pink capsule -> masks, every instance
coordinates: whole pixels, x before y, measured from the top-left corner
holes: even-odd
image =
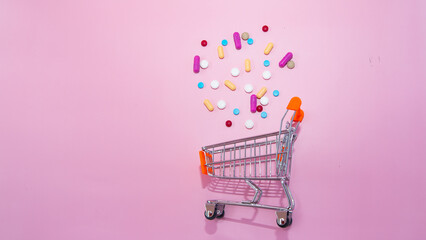
[[[257,104],[257,96],[254,94],[251,95],[250,104],[250,109],[252,113],[255,113],[256,112]]]
[[[193,69],[194,73],[199,73],[200,69],[200,58],[197,54],[194,58],[194,62]]]
[[[294,55],[290,52],[288,52],[279,63],[279,67],[283,68],[284,67],[286,66],[287,62],[291,60],[293,56]]]
[[[239,50],[241,49],[241,41],[240,34],[238,32],[234,32],[233,36],[236,49]]]

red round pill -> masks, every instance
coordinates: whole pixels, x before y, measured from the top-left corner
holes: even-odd
[[[232,122],[229,120],[226,121],[226,126],[229,127],[233,126],[232,125]]]
[[[205,40],[203,40],[202,39],[201,44],[203,47],[207,46],[207,41]]]
[[[260,105],[259,104],[256,108],[257,112],[262,112],[263,111],[263,107]]]
[[[267,32],[269,29],[267,25],[264,25],[262,28],[263,32]]]

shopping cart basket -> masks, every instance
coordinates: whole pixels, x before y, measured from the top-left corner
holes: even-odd
[[[289,227],[292,223],[292,214],[295,204],[293,197],[289,189],[293,145],[297,137],[296,132],[304,116],[304,112],[300,109],[301,101],[299,97],[293,97],[288,104],[287,109],[281,120],[280,130],[276,132],[216,144],[203,147],[199,153],[202,173],[215,178],[244,180],[255,192],[253,199],[250,201],[243,201],[239,202],[219,200],[208,200],[205,205],[205,217],[210,220],[223,217],[225,205],[231,205],[261,208],[275,210],[277,218],[276,223],[281,227]],[[280,181],[288,201],[287,207],[265,205],[259,204],[262,194],[262,190],[251,180],[276,180]],[[293,112],[290,119],[283,128],[283,124],[286,116],[290,111]]]

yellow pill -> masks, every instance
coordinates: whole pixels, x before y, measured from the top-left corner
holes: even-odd
[[[268,43],[268,44],[265,49],[264,52],[265,55],[268,55],[271,51],[273,47],[273,43]]]
[[[246,59],[245,62],[245,70],[246,72],[250,72],[251,70],[251,64],[249,59]]]
[[[218,46],[217,51],[218,49],[218,55],[220,59],[223,59],[224,58],[224,54],[223,47],[222,46]]]
[[[224,85],[225,83],[225,86],[229,88],[229,89],[233,91],[236,90],[236,86],[230,81],[229,80],[225,80]]]
[[[205,99],[204,102],[204,104],[206,107],[210,112],[214,110],[214,108],[210,101],[207,99]]]
[[[262,98],[265,94],[267,92],[267,88],[266,87],[262,87],[258,93],[256,95],[258,99]]]

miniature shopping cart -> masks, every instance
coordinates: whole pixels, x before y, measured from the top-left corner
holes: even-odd
[[[292,214],[295,204],[293,197],[289,189],[293,145],[297,137],[296,132],[304,116],[304,112],[300,109],[301,101],[299,97],[293,97],[288,104],[287,109],[281,120],[280,130],[276,132],[202,147],[202,151],[200,151],[200,160],[202,173],[216,178],[244,180],[255,192],[253,199],[250,201],[243,201],[239,202],[218,200],[207,200],[204,214],[207,219],[211,220],[223,217],[225,205],[231,205],[262,208],[275,210],[277,218],[276,223],[281,227],[289,227],[292,223]],[[284,207],[265,205],[259,204],[262,194],[262,190],[251,181],[254,180],[275,180],[280,181],[288,200],[288,206]],[[288,112],[293,113],[283,128],[283,124]]]

